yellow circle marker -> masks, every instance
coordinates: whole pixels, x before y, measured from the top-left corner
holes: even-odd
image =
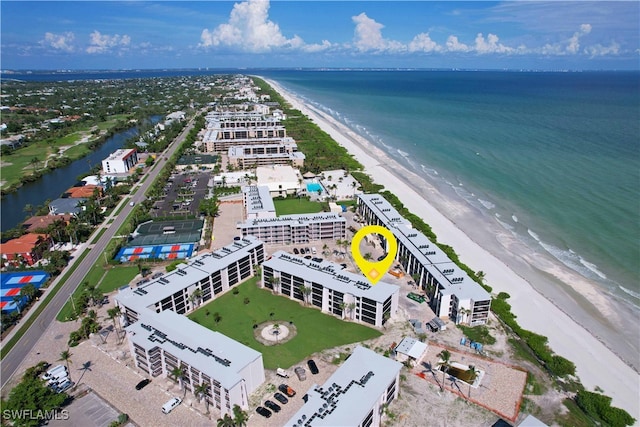
[[[354,235],[351,245],[351,249],[354,260],[364,275],[375,285],[384,275],[390,268],[394,261],[397,251],[397,242],[391,231],[384,227],[376,225],[370,225],[362,228]],[[360,254],[360,242],[368,234],[378,234],[384,237],[387,241],[386,256],[383,260],[375,262],[368,261]]]

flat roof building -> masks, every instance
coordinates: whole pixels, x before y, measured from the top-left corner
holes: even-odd
[[[102,161],[102,169],[105,174],[122,173],[126,173],[138,163],[137,153],[136,149],[118,149]]]
[[[466,323],[473,326],[487,323],[491,301],[491,296],[482,286],[469,277],[467,273],[450,260],[448,256],[422,233],[412,227],[411,223],[401,216],[391,204],[379,194],[360,194],[358,198],[357,212],[369,224],[385,226],[394,234],[398,243],[397,259],[409,275],[418,277],[417,285],[426,291],[429,298],[429,303],[436,315],[442,318],[447,317],[457,323]],[[386,246],[383,238],[381,244]]]
[[[245,217],[249,220],[267,218],[276,218],[276,213],[275,206],[269,192],[269,188],[265,186],[247,186],[242,188],[243,196],[243,204],[245,211]]]
[[[174,368],[182,368],[185,373],[183,379],[186,388],[193,392],[197,386],[203,383],[209,386],[204,396],[211,405],[219,409],[223,415],[231,412],[235,404],[246,410],[249,406],[249,395],[265,381],[262,354],[221,334],[198,325],[182,315],[255,274],[254,266],[264,262],[263,243],[252,237],[246,237],[214,252],[201,255],[184,264],[179,264],[175,270],[153,281],[133,289],[129,288],[120,291],[115,299],[123,314],[131,353],[137,367],[152,377],[161,375],[168,376]],[[198,297],[193,297],[198,290]]]
[[[395,317],[398,306],[399,287],[383,282],[379,282],[374,286],[370,285],[363,276],[343,270],[340,265],[327,261],[323,261],[319,263],[281,251],[276,251],[262,266],[262,279],[263,286],[271,289],[276,293],[313,305],[327,313],[380,327],[390,318]],[[303,287],[309,289],[309,293],[305,295]]]
[[[243,236],[253,235],[267,244],[285,244],[308,243],[313,241],[346,239],[346,220],[339,213],[318,213],[316,214],[298,214],[284,215],[277,217],[263,217],[251,218],[242,223],[237,224]],[[248,216],[251,211],[247,211]]]
[[[351,355],[337,371],[321,386],[314,384],[307,393],[308,398],[305,403],[284,425],[289,427],[332,426],[360,426],[364,427],[375,426],[380,426],[384,412],[383,408],[397,398],[399,390],[399,373],[403,365],[362,346],[357,346]]]
[[[267,144],[241,145],[231,146],[228,151],[228,160],[230,165],[244,169],[260,166],[273,165],[290,165],[298,168],[304,166],[305,155],[301,152],[297,152],[297,145],[294,143],[284,143],[280,144]]]
[[[203,383],[209,386],[203,397],[212,405],[219,409],[222,414],[231,413],[233,405],[237,404],[242,408],[249,408],[249,395],[265,381],[262,354],[218,332],[210,330],[179,314],[169,311],[155,313],[150,311],[143,314],[137,322],[126,328],[129,344],[137,366],[151,376],[156,377],[160,375],[169,376],[174,368],[183,368],[184,375],[183,380],[185,388],[196,394],[194,389]]]
[[[258,185],[269,187],[270,194],[274,197],[284,197],[297,194],[301,191],[303,180],[299,170],[287,165],[275,165],[271,166],[262,166],[256,168],[256,175]]]

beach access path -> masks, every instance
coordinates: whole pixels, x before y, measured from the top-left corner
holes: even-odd
[[[626,409],[635,419],[640,419],[640,375],[589,332],[536,290],[531,284],[503,262],[468,236],[450,220],[432,206],[428,201],[428,197],[442,197],[434,188],[432,194],[419,194],[409,182],[413,180],[421,180],[368,141],[327,114],[306,104],[274,81],[264,79],[296,109],[306,115],[357,159],[376,183],[383,185],[385,189],[395,194],[410,211],[419,216],[432,227],[441,242],[452,246],[465,264],[476,271],[484,271],[487,283],[497,292],[508,292],[511,296],[509,301],[521,327],[546,336],[553,351],[575,363],[577,373],[583,385],[590,391],[599,386],[612,400],[612,405]],[[397,174],[401,170],[404,178]]]

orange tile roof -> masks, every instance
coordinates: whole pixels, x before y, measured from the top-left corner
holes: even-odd
[[[92,196],[95,188],[98,188],[101,192],[101,188],[95,185],[89,184],[84,186],[78,187],[73,187],[69,189],[64,193],[68,194],[70,198],[88,198]]]
[[[30,253],[33,249],[39,237],[46,238],[46,235],[42,234],[29,233],[14,239],[9,240],[5,243],[0,244],[0,253],[5,254],[19,254]]]

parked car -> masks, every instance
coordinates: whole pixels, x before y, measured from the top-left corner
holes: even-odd
[[[299,250],[296,248],[293,249],[294,254],[297,254],[295,255],[299,254]]]
[[[306,372],[304,368],[300,367],[296,367],[294,370],[295,373],[300,381],[302,381],[306,380]]]
[[[152,381],[149,379],[143,379],[143,380],[136,384],[135,388],[136,390],[140,390],[149,384]]]
[[[180,404],[182,400],[178,397],[174,397],[165,403],[162,407],[162,412],[166,414],[168,414],[176,407]]]
[[[295,396],[296,392],[292,388],[285,384],[281,384],[278,386],[278,390],[285,394],[289,397],[291,397]]]
[[[308,360],[307,364],[312,374],[314,374],[314,375],[319,373],[319,371],[316,364],[314,360],[310,359],[311,360]]]
[[[277,375],[281,377],[287,378],[291,375],[287,371],[281,368],[277,368],[276,373]]]
[[[288,403],[288,399],[282,394],[278,392],[276,392],[273,397],[281,403],[284,404]]]
[[[267,409],[261,406],[259,406],[258,408],[257,406],[256,412],[266,418],[267,418],[271,417],[272,413]]]
[[[265,406],[275,413],[279,412],[281,409],[281,407],[277,404],[274,402],[270,400],[266,400],[265,402]]]
[[[58,392],[56,393],[61,393],[69,389],[75,385],[76,384],[72,381],[68,380],[67,381],[54,388],[54,391]]]

